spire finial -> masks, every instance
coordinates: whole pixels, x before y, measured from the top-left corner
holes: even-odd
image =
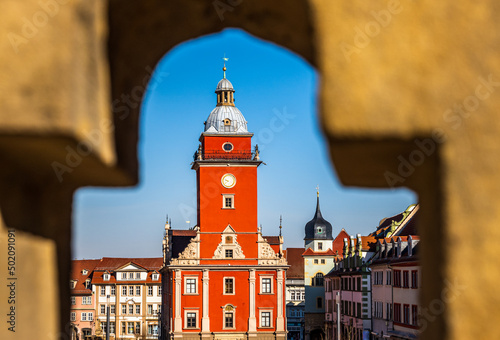
[[[280,215],[280,220],[279,231],[279,235],[281,238],[282,234],[282,215]]]
[[[223,69],[223,78],[226,79],[226,67],[225,62],[229,60],[230,59],[225,57],[225,53],[224,52],[224,57],[222,58],[224,62]]]
[[[316,188],[317,192],[317,196],[319,199],[319,186],[318,184]]]

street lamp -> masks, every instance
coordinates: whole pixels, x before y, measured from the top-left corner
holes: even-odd
[[[340,292],[336,292],[336,297],[337,313],[337,336],[339,340],[341,339],[340,321]]]

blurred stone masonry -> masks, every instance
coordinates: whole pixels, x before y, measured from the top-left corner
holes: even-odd
[[[500,37],[499,6],[496,0],[486,0],[476,3],[448,0],[333,1],[311,0],[244,1],[224,12],[222,20],[211,1],[30,0],[2,2],[0,34],[3,38],[0,48],[0,101],[2,105],[0,116],[0,205],[3,225],[0,240],[0,250],[7,248],[7,228],[16,228],[18,295],[16,334],[0,327],[0,339],[32,339],[34,331],[39,339],[67,338],[69,319],[69,288],[72,197],[75,189],[82,186],[132,186],[138,182],[137,139],[140,106],[132,107],[125,120],[112,114],[112,102],[142,84],[148,65],[156,65],[162,56],[179,43],[230,27],[238,27],[299,54],[320,72],[319,113],[337,174],[344,185],[387,188],[386,172],[398,173],[399,155],[406,159],[415,148],[414,139],[432,138],[434,129],[441,129],[448,136],[403,183],[419,195],[421,210],[420,228],[423,275],[422,306],[440,298],[446,282],[456,282],[467,287],[458,299],[445,303],[445,311],[428,324],[422,339],[500,339],[500,329],[489,322],[500,319],[500,296],[494,293],[500,279],[497,254],[500,235],[500,182],[497,178],[500,158],[499,92],[495,88],[487,99],[479,101],[472,114],[459,126],[445,121],[443,113],[473,95],[479,78],[491,75],[494,82],[500,81]],[[79,165],[60,182],[50,165],[56,161],[64,165],[67,145],[74,149],[103,120],[113,120],[114,127]],[[376,35],[366,30],[366,23],[377,22],[372,14],[396,8],[387,25]],[[371,33],[370,42],[346,58],[345,43],[353,44],[357,28]],[[1,273],[0,295],[6,296],[5,273]],[[6,268],[6,256],[1,256],[0,268]]]

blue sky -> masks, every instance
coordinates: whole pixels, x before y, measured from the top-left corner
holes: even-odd
[[[365,235],[374,230],[382,218],[396,214],[417,201],[416,195],[408,189],[377,190],[342,186],[328,157],[326,144],[318,125],[316,101],[319,80],[317,72],[300,57],[278,46],[258,39],[239,30],[229,29],[222,32],[183,43],[172,50],[156,65],[155,74],[142,103],[139,150],[140,170],[140,184],[134,188],[80,188],[75,196],[73,250],[73,258],[128,257],[150,257],[161,256],[161,245],[166,213],[170,216],[174,228],[185,229],[196,224],[196,194],[195,173],[190,167],[206,119],[216,103],[215,88],[222,75],[222,56],[228,57],[227,76],[235,88],[236,105],[248,121],[248,130],[254,133],[253,144],[258,144],[264,164],[260,166],[258,172],[258,219],[265,235],[278,235],[279,217],[283,214],[283,230],[285,247],[303,247],[304,225],[313,217],[316,203],[316,186],[319,185],[322,216],[332,223],[335,236],[344,227],[349,234],[361,233]]]

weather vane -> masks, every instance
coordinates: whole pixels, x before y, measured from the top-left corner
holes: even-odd
[[[224,52],[224,57],[222,58],[224,62],[223,71],[223,77],[225,80],[226,76],[226,72],[225,74],[226,68],[225,63],[230,59],[225,57],[225,53]]]

